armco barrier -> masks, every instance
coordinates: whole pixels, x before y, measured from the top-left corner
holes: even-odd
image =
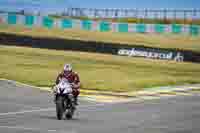
[[[25,15],[27,16],[12,14],[8,13],[10,14],[0,14],[0,19],[2,24],[2,22],[13,25],[16,24],[20,24],[31,27],[38,26],[42,27],[49,28],[49,29],[55,27],[62,29],[71,28],[79,28],[83,30],[94,30],[102,32],[106,32],[110,31],[115,32],[128,32],[147,33],[160,33],[160,34],[164,33],[183,34],[187,34],[197,36],[200,34],[200,26],[198,25],[187,25],[173,24],[169,25],[165,24],[140,24],[120,23],[114,23],[103,21],[82,20],[66,19],[54,19],[47,16],[31,16]]]
[[[118,55],[127,56],[141,57],[157,59],[170,60],[183,61],[196,62],[200,63],[200,53],[193,52],[191,51],[187,51],[175,49],[164,49],[148,47],[133,45],[126,45],[118,44],[118,45],[110,43],[95,42],[91,41],[70,40],[54,38],[39,38],[27,36],[17,35],[4,33],[0,33],[0,44],[9,45],[23,46],[27,46],[39,48],[57,49],[60,50],[71,50],[78,51],[91,52],[102,53]]]

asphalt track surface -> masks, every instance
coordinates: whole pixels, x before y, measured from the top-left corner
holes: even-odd
[[[56,119],[55,106],[52,101],[52,97],[50,93],[27,87],[15,85],[16,84],[4,81],[0,81],[0,133],[46,133],[50,132],[61,133],[200,133],[200,98],[198,94],[196,94],[189,96],[165,97],[157,100],[147,100],[140,102],[134,102],[134,101],[123,103],[100,103],[84,100],[84,98],[80,98],[80,104],[73,120],[62,120],[60,121]]]

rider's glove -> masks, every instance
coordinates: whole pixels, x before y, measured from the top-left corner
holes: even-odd
[[[75,83],[71,83],[71,87],[74,88],[75,87]]]
[[[56,87],[55,83],[52,87],[52,93],[55,94],[56,92]]]

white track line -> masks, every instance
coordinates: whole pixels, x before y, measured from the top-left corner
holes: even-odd
[[[7,81],[14,84],[19,85],[26,86],[24,87],[36,88],[41,90],[41,87],[34,86],[22,83],[17,81],[5,79],[4,78],[0,78],[0,81]]]
[[[36,109],[41,109],[41,107],[37,107],[29,105],[22,104],[9,102],[0,102],[0,104],[6,104],[8,106],[10,104],[12,104],[16,106],[22,106],[23,108]]]
[[[56,110],[54,106],[54,108],[46,108],[42,109],[41,107],[41,109],[33,110],[26,110],[15,112],[1,113],[0,112],[0,116],[1,116],[16,115],[28,113],[38,112],[42,112],[55,111]],[[79,107],[83,109],[83,108],[87,108],[85,109],[89,108],[94,107],[92,108],[102,106],[106,105],[104,104],[97,104],[95,105],[81,106],[77,107],[79,108]]]
[[[54,108],[45,108],[47,109],[43,109],[31,110],[27,110],[15,112],[1,113],[0,112],[0,116],[14,115],[22,114],[36,112],[42,112],[53,111],[56,109]]]
[[[81,96],[81,98],[80,96],[81,100],[88,101],[86,102],[93,103],[98,103],[98,101],[94,98],[87,96]]]
[[[44,90],[40,87],[30,85],[22,83],[17,81],[5,79],[4,78],[0,78],[0,81],[7,81],[17,85],[21,85],[27,87],[33,88],[37,88],[37,89],[49,92],[51,92],[51,90]],[[79,96],[84,99],[82,100],[86,100],[90,103],[101,103],[103,102],[98,102],[95,98],[88,96]],[[115,102],[118,103],[122,103],[125,101],[120,101],[122,102]],[[127,102],[126,100],[125,102]],[[111,104],[110,102],[109,104]]]
[[[15,112],[1,113],[0,112],[0,116],[16,115],[18,115],[28,113],[41,112],[56,111],[56,108],[54,107],[50,107],[52,108],[44,108],[32,110],[24,110]],[[119,103],[98,103],[100,104],[90,105],[85,105],[81,106],[81,105],[77,107],[79,111],[87,109],[88,111],[91,110],[96,109],[102,106],[109,105],[115,105]]]
[[[0,126],[0,128],[13,129],[17,130],[15,129],[19,130],[23,130],[36,131],[46,131],[43,129],[35,128],[31,128],[19,126]],[[58,132],[55,130],[45,130],[48,132]]]

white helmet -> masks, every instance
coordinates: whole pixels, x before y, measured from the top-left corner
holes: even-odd
[[[65,64],[64,67],[64,71],[72,71],[72,67],[71,64]]]

